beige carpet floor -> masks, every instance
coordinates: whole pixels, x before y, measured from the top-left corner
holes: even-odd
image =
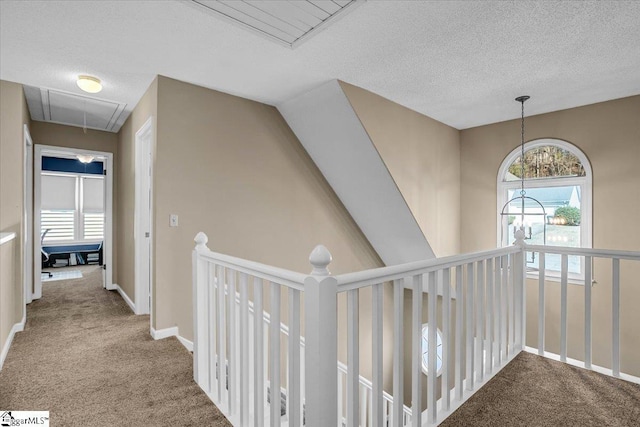
[[[441,427],[468,426],[488,427],[519,426],[544,427],[569,427],[640,426],[640,385],[617,379],[535,355],[523,352],[519,355],[499,373],[440,425]]]
[[[101,270],[84,267],[82,279],[48,282],[43,283],[43,298],[28,305],[26,330],[16,335],[0,375],[0,410],[49,410],[52,426],[227,426],[231,425],[193,381],[192,366],[192,355],[174,338],[155,341],[149,336],[149,317],[134,315],[118,293],[101,289]]]
[[[26,330],[17,334],[0,375],[0,410],[50,410],[51,426],[231,426],[192,379],[192,355],[174,338],[156,341],[149,336],[149,316],[134,316],[118,293],[101,289],[101,270],[82,267],[83,278],[43,283],[43,298],[29,305]],[[440,426],[550,426],[640,426],[640,386],[522,352],[502,371]]]

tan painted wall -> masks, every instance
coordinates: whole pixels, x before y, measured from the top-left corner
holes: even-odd
[[[118,272],[114,279],[134,303],[135,296],[134,233],[135,187],[135,134],[150,117],[154,117],[154,135],[157,115],[157,78],[152,83],[118,133],[118,152],[115,177],[117,182],[117,189],[115,193],[115,200],[117,207],[115,216],[118,226],[116,233],[115,257],[118,265]]]
[[[640,251],[640,229],[637,225],[640,212],[640,95],[526,118],[526,139],[556,138],[568,141],[579,147],[590,160],[593,171],[593,247]],[[461,131],[461,209],[462,252],[493,248],[496,244],[496,189],[497,171],[504,157],[519,144],[520,122],[516,120]],[[621,330],[622,371],[640,376],[640,342],[637,328],[640,323],[640,311],[636,308],[640,300],[640,287],[637,279],[640,275],[640,265],[622,265]],[[594,326],[593,337],[593,360],[595,364],[610,367],[611,319],[611,268],[608,263],[596,262],[593,273],[597,283],[593,288]],[[568,348],[569,356],[583,360],[583,286],[569,285],[569,317]],[[547,316],[546,344],[549,351],[559,353],[559,284],[548,283],[546,300]],[[527,344],[533,346],[537,344],[537,287],[530,281],[527,292],[528,311],[527,324]]]
[[[24,135],[23,126],[30,123],[30,118],[27,107],[22,85],[6,81],[0,81],[0,232],[16,232],[16,239],[0,247],[0,351],[3,349],[11,328],[22,320],[24,301],[22,281],[23,251],[22,243],[23,213],[23,175]]]
[[[333,273],[353,271],[381,265],[379,259],[276,109],[266,105],[159,76],[158,91],[158,126],[155,171],[155,287],[158,312],[157,328],[165,328],[177,325],[182,336],[192,339],[191,254],[195,234],[202,230],[210,237],[209,246],[212,250],[302,272],[310,271],[308,256],[315,245],[322,243],[330,249],[334,260],[330,267]],[[171,213],[179,215],[179,228],[169,228],[169,217]]]
[[[45,122],[33,121],[30,130],[32,138],[35,144],[100,151],[114,153],[114,158],[116,157],[118,142],[118,136],[116,133],[87,129],[86,135],[82,128]]]
[[[385,164],[437,257],[459,254],[460,244],[460,139],[458,130],[358,87],[342,82],[341,86]]]
[[[436,255],[440,257],[459,253],[460,247],[460,134],[458,130],[358,87],[342,82],[341,86],[385,164]],[[412,377],[411,372],[412,348],[411,329],[412,309],[412,292],[404,291],[404,388],[405,404],[410,405]],[[388,344],[392,342],[392,310],[384,320],[390,331]],[[426,376],[423,375],[423,407],[427,407]],[[427,300],[425,296],[423,303],[423,324],[428,319]],[[387,370],[391,369],[392,358],[389,353]],[[438,299],[438,310],[441,311],[441,299]]]

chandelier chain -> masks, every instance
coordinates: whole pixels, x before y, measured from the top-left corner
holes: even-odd
[[[525,174],[524,169],[524,157],[525,153],[524,148],[524,104],[525,98],[521,102],[521,194],[523,197],[526,193],[524,189]]]

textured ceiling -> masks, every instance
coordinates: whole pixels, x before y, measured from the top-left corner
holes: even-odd
[[[519,105],[512,99],[524,93],[533,97],[526,105],[528,115],[558,110],[640,93],[640,1],[571,2],[531,1],[463,2],[369,1],[294,50],[177,1],[5,1],[0,2],[0,79],[80,94],[74,82],[77,74],[92,74],[102,78],[105,86],[100,98],[128,104],[123,118],[133,109],[156,73],[275,105],[331,79],[340,79],[369,90],[460,129],[519,117]]]

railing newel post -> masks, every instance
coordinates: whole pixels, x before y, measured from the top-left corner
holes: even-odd
[[[332,276],[327,268],[332,259],[331,255],[325,246],[319,245],[310,253],[309,260],[313,267],[311,274],[304,280],[305,339],[305,415],[307,427],[322,427],[332,425],[337,420],[337,377],[336,373],[337,359],[337,279]]]
[[[194,338],[193,349],[194,379],[204,390],[209,391],[212,385],[208,383],[210,377],[208,360],[210,356],[208,353],[210,347],[207,341],[209,336],[208,329],[210,326],[207,321],[207,282],[208,278],[207,271],[207,263],[199,255],[210,250],[207,246],[208,238],[205,233],[199,232],[194,239],[196,245],[192,253],[192,276],[193,284],[192,295],[194,311]]]
[[[514,289],[516,292],[516,299],[515,303],[516,311],[515,321],[516,343],[516,348],[523,350],[526,345],[526,254],[527,246],[525,240],[525,235],[524,226],[521,226],[515,233],[515,238],[514,245],[520,248],[520,251],[516,253],[516,260],[514,268],[516,268],[514,279]]]

